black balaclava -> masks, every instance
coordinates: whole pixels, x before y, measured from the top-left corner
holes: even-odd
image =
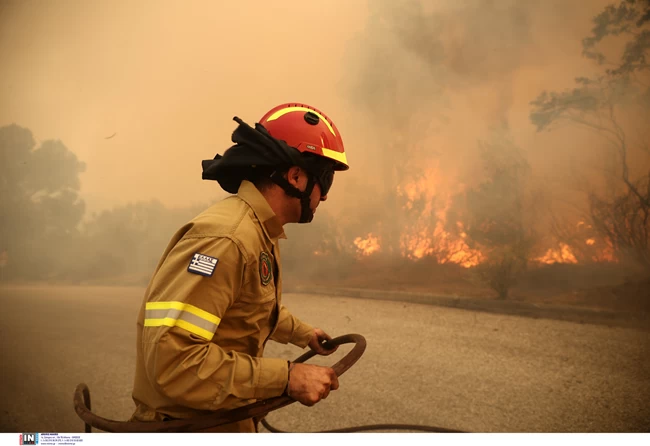
[[[314,163],[307,163],[299,150],[288,145],[285,141],[276,139],[258,122],[254,129],[237,117],[233,117],[239,125],[232,135],[232,141],[236,144],[224,152],[223,156],[218,154],[211,160],[202,160],[203,169],[202,178],[206,180],[216,180],[224,190],[233,194],[237,193],[242,180],[253,176],[255,168],[271,168],[275,169],[269,178],[284,190],[286,194],[299,199],[301,204],[301,214],[299,223],[307,223],[312,221],[313,215],[310,204],[310,199],[315,183],[313,168]],[[308,184],[304,192],[292,186],[280,173],[294,165],[302,168],[308,172]]]

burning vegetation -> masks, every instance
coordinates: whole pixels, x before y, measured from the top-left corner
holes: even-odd
[[[551,181],[539,171],[540,159],[531,160],[532,149],[518,142],[519,129],[512,124],[513,85],[529,65],[539,37],[527,25],[548,13],[547,6],[511,1],[497,2],[474,1],[464,6],[431,8],[416,0],[407,0],[397,8],[389,1],[373,2],[366,33],[355,56],[361,68],[352,93],[378,134],[377,172],[380,179],[375,189],[363,195],[359,218],[334,216],[324,227],[318,253],[340,266],[344,276],[353,264],[389,263],[374,282],[416,282],[418,274],[436,276],[435,267],[457,267],[503,298],[532,271],[553,268],[604,268],[650,273],[650,153],[648,149],[650,98],[648,65],[650,1],[626,0],[604,9],[594,18],[592,32],[583,41],[583,55],[593,62],[593,73],[577,79],[575,87],[557,91],[543,91],[529,100],[529,123],[536,127],[537,136],[555,132],[560,123],[569,131],[565,152],[573,152],[571,161],[547,151],[562,181]],[[488,112],[471,121],[465,118],[450,137],[441,130],[452,127],[460,105],[454,100],[479,95],[487,99],[479,104]],[[462,137],[464,131],[477,136],[473,143]],[[355,274],[365,276],[363,268],[357,267]],[[407,279],[395,279],[398,272]],[[468,109],[475,111],[471,98]]]

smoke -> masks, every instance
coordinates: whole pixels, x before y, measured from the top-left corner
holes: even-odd
[[[515,71],[525,64],[533,46],[530,24],[535,11],[539,7],[535,3],[511,1],[493,1],[475,0],[427,10],[418,1],[409,2],[410,8],[396,8],[395,2],[388,5],[382,3],[376,4],[383,14],[393,17],[396,23],[392,30],[400,47],[418,57],[427,67],[434,81],[451,93],[476,88],[488,83],[497,91],[495,119],[505,120],[507,112],[512,103],[512,77]]]
[[[376,141],[374,152],[366,164],[377,173],[382,198],[365,199],[359,212],[373,215],[372,207],[382,207],[390,217],[390,221],[381,222],[384,244],[390,245],[390,252],[399,251],[400,238],[406,226],[411,224],[420,208],[408,202],[409,212],[403,212],[404,200],[414,196],[427,209],[425,217],[435,225],[435,209],[446,205],[447,197],[461,192],[468,178],[476,177],[481,170],[477,140],[489,137],[494,127],[507,128],[514,95],[513,77],[519,68],[530,63],[531,47],[535,46],[530,25],[537,7],[519,2],[472,1],[457,5],[409,0],[402,2],[379,1],[371,3],[365,31],[359,35],[349,54],[353,76],[349,81],[351,97],[367,117]],[[420,177],[425,182],[434,183],[437,190],[404,191],[405,183],[417,183]],[[427,222],[420,225],[426,231]]]
[[[225,195],[214,182],[201,181],[201,160],[209,158],[231,146],[230,135],[237,125],[231,120],[235,115],[252,124],[271,108],[284,102],[306,102],[333,116],[343,134],[350,135],[346,122],[346,107],[336,85],[345,68],[340,56],[350,35],[362,26],[363,3],[340,0],[324,3],[289,0],[280,4],[250,0],[228,2],[200,0],[190,5],[169,0],[130,2],[25,1],[0,3],[0,58],[3,62],[0,79],[0,126],[14,123],[29,128],[41,139],[60,139],[89,167],[81,178],[83,197],[94,212],[132,201],[157,199],[166,205],[182,207],[192,203],[218,200]],[[322,32],[321,25],[338,32]]]
[[[450,190],[473,184],[482,177],[478,142],[488,139],[493,132],[506,129],[523,150],[540,178],[558,171],[557,166],[548,159],[562,143],[537,134],[529,121],[530,101],[545,89],[567,88],[578,74],[592,74],[594,68],[580,58],[582,37],[588,34],[591,19],[605,5],[593,2],[588,7],[578,2],[533,2],[474,0],[466,2],[425,2],[409,0],[401,2],[379,1],[371,2],[366,28],[358,36],[349,54],[352,77],[348,79],[350,95],[367,118],[368,133],[375,136],[377,146],[363,164],[374,165],[382,178],[384,189],[395,190],[401,179],[434,164],[445,173],[437,181]],[[567,150],[558,150],[559,165],[567,165]],[[571,157],[579,157],[589,152],[585,149],[572,147]],[[398,180],[388,172],[401,167],[406,170]],[[583,137],[583,147],[590,141]]]
[[[439,230],[458,224],[450,219],[450,203],[476,187],[491,191],[490,202],[497,208],[519,209],[521,222],[528,231],[541,234],[535,250],[559,249],[552,228],[560,216],[574,221],[574,228],[588,208],[587,192],[601,192],[612,179],[602,175],[610,160],[604,139],[574,127],[559,128],[552,132],[539,133],[530,121],[531,102],[544,91],[561,91],[574,88],[574,78],[597,76],[603,69],[582,56],[582,39],[590,34],[594,19],[609,2],[536,2],[476,0],[457,2],[371,1],[366,24],[349,47],[347,60],[350,76],[346,79],[349,95],[365,127],[364,153],[350,151],[357,188],[345,187],[347,197],[358,205],[345,207],[338,215],[356,222],[343,229],[345,240],[355,241],[360,251],[375,250],[378,236],[384,253],[404,252],[404,243],[411,244],[411,254],[431,253],[431,244],[445,245],[448,234]],[[518,196],[509,192],[499,199],[498,188],[486,186],[520,159],[529,166]],[[482,150],[487,142],[500,166],[486,166]],[[599,243],[581,230],[576,232],[589,249]],[[453,248],[468,251],[467,245],[455,244]],[[507,144],[492,144],[494,140],[511,141]],[[467,235],[459,225],[455,233]],[[632,123],[627,115],[621,121]]]
[[[390,110],[390,119],[403,112],[411,116],[413,111],[425,110],[429,118],[433,115],[440,118],[464,96],[489,94],[475,106],[489,107],[490,121],[506,121],[508,112],[513,102],[513,78],[516,72],[535,61],[536,44],[532,31],[531,22],[541,6],[531,2],[475,0],[458,4],[451,3],[425,4],[416,0],[403,2],[376,1],[371,3],[366,34],[360,40],[355,58],[360,61],[358,80],[353,80],[353,92],[357,93],[361,103],[374,110]],[[398,125],[403,124],[403,119],[397,118]]]
[[[342,133],[352,169],[338,174],[328,202],[319,209],[320,226],[287,228],[300,239],[335,234],[325,250],[314,242],[305,253],[355,250],[354,240],[374,240],[380,233],[399,248],[405,227],[412,227],[412,237],[424,240],[440,224],[456,224],[444,219],[451,199],[488,180],[480,147],[503,133],[531,167],[527,187],[563,194],[603,159],[594,148],[601,142],[570,129],[539,135],[529,120],[530,102],[543,91],[571,88],[575,77],[592,75],[599,68],[581,56],[581,40],[591,31],[591,20],[609,2],[488,0],[449,1],[383,0],[318,5],[295,1],[283,12],[271,4],[248,2],[242,7],[224,3],[205,2],[192,9],[170,2],[117,3],[108,7],[53,2],[45,8],[30,2],[3,3],[0,20],[0,55],[11,69],[1,72],[0,102],[9,106],[0,110],[0,124],[16,122],[33,130],[38,139],[59,138],[89,167],[81,177],[81,195],[91,213],[126,203],[158,199],[164,206],[183,207],[224,197],[214,183],[200,181],[200,161],[228,148],[233,114],[253,123],[267,108],[286,101],[303,100],[322,109],[333,118]],[[315,18],[328,32],[312,30]],[[426,244],[416,243],[418,252],[427,250]]]

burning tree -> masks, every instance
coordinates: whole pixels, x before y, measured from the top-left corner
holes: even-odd
[[[576,79],[577,87],[561,92],[544,92],[532,103],[533,109],[530,118],[539,131],[552,128],[555,123],[567,122],[597,134],[602,140],[607,165],[604,170],[605,180],[609,186],[605,192],[597,192],[593,185],[587,192],[590,218],[594,227],[608,242],[618,257],[631,259],[645,266],[650,266],[650,153],[647,122],[650,122],[650,95],[648,53],[650,46],[650,0],[625,0],[616,6],[609,6],[595,18],[592,35],[583,40],[583,54],[602,66],[613,66],[596,77]],[[616,63],[612,61],[611,45],[624,42],[625,46]]]
[[[446,217],[454,196],[463,188],[458,180],[448,181],[464,168],[445,165],[460,142],[446,142],[435,129],[449,123],[448,111],[453,109],[458,94],[468,89],[487,86],[496,91],[497,100],[492,115],[498,122],[506,119],[512,98],[512,73],[528,53],[527,46],[532,40],[529,21],[535,14],[534,3],[512,0],[497,2],[481,0],[473,0],[457,4],[451,2],[436,4],[419,0],[378,0],[369,3],[369,19],[366,31],[360,35],[357,51],[352,51],[351,66],[359,69],[350,94],[371,120],[374,134],[378,136],[371,162],[379,160],[380,186],[383,190],[382,212],[386,216],[379,228],[359,233],[355,243],[364,256],[379,252],[386,256],[414,259],[434,256],[439,263],[456,263],[466,267],[474,266],[480,261],[481,253],[469,248],[463,238],[462,222]],[[487,124],[478,122],[471,126],[474,132]],[[449,231],[450,226],[457,236]]]
[[[359,71],[350,89],[355,105],[360,106],[371,120],[378,138],[373,161],[378,163],[377,173],[381,179],[379,191],[382,195],[381,206],[384,215],[389,215],[374,232],[362,234],[357,243],[372,251],[377,243],[381,243],[381,254],[388,257],[400,257],[403,252],[402,230],[410,226],[412,220],[405,210],[407,196],[401,185],[422,173],[422,159],[436,154],[423,144],[440,117],[440,103],[443,93],[435,71],[415,50],[399,50],[408,36],[417,40],[418,44],[435,53],[440,44],[437,30],[426,21],[422,5],[419,0],[406,0],[397,7],[394,2],[382,0],[369,4],[369,19],[366,32],[360,37],[353,59]]]

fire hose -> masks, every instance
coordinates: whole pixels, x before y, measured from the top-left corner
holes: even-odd
[[[271,432],[287,433],[270,425],[264,418],[270,412],[284,407],[296,401],[285,395],[258,401],[254,403],[231,410],[219,410],[210,414],[187,419],[149,422],[125,421],[118,421],[104,418],[92,412],[89,388],[84,382],[76,387],[73,400],[75,412],[85,424],[85,433],[91,433],[93,427],[106,432],[134,433],[151,432],[197,432],[251,418],[260,419],[263,426]],[[365,350],[366,346],[366,341],[364,337],[358,334],[349,334],[332,339],[323,345],[327,350],[343,344],[354,344],[354,348],[332,367],[337,376],[340,376],[357,362]],[[356,432],[378,430],[411,430],[427,432],[450,433],[459,431],[432,426],[399,424],[375,424],[323,431],[323,433],[338,432]],[[309,351],[296,359],[293,363],[302,363],[316,355],[315,351]]]

